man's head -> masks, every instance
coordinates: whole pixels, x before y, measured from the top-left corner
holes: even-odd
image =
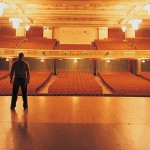
[[[22,60],[24,56],[24,54],[22,52],[18,54],[20,55],[18,56],[20,61],[21,60]]]

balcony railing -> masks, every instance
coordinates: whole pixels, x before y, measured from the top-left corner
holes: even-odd
[[[145,58],[149,59],[150,57],[150,50],[46,50],[28,49],[15,49],[1,48],[0,51],[0,57],[18,57],[18,55],[21,51],[22,52],[25,54],[25,57],[45,58],[81,58],[100,58],[104,59],[111,58],[113,59],[118,58],[136,59],[141,58]]]

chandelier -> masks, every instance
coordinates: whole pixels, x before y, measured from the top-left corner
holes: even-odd
[[[31,28],[30,27],[29,25],[25,25],[26,32],[27,31]]]
[[[150,15],[150,4],[148,4],[144,6],[144,9],[147,10],[149,15]]]
[[[122,26],[121,28],[123,32],[125,32],[127,28],[126,26]]]
[[[133,20],[129,20],[128,23],[132,25],[132,29],[137,30],[139,25],[142,21],[141,19],[131,19]]]
[[[22,24],[23,20],[20,18],[13,17],[9,19],[10,23],[11,21],[13,25],[13,28],[17,29],[19,26],[21,22]]]
[[[0,2],[0,17],[3,13],[4,9],[8,7],[8,5],[6,3],[2,2]]]

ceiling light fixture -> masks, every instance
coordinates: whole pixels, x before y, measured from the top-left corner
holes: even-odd
[[[31,28],[30,27],[29,25],[25,25],[26,32],[27,31]]]
[[[0,17],[3,13],[4,9],[8,7],[8,5],[6,3],[2,2],[0,2]]]
[[[12,22],[13,26],[14,29],[18,29],[21,22],[22,24],[23,20],[20,18],[13,17],[8,20],[11,22]]]
[[[148,11],[148,15],[150,15],[150,4],[146,4],[144,7],[144,9]]]
[[[137,30],[138,30],[138,27],[141,22],[142,24],[142,20],[140,19],[131,19],[133,20],[129,20],[128,23],[132,25],[132,29]]]
[[[121,28],[123,32],[125,32],[127,28],[126,26],[122,26]]]

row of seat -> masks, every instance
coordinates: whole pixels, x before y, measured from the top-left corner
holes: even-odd
[[[133,46],[135,50],[150,50],[150,38],[134,38],[136,39],[130,38],[132,39],[127,39],[129,43]]]
[[[57,40],[56,39],[38,38],[30,38],[11,36],[0,36],[0,48],[10,48],[29,49],[37,49],[54,50],[52,49],[61,50],[97,50],[95,49],[102,50],[150,50],[150,38],[129,38],[125,40],[117,38],[112,39],[110,38],[104,39],[102,40],[96,39],[93,43],[89,44],[58,44]]]
[[[98,85],[98,84],[94,78],[95,77],[91,74],[87,73],[77,73],[62,72],[64,73],[59,73],[56,80],[49,86],[48,93],[52,95],[102,95],[102,87]]]
[[[19,43],[25,38],[23,37],[9,36],[0,36],[0,48],[16,48],[18,44]]]
[[[31,78],[30,76],[31,80],[30,78],[30,83],[28,87],[28,93],[36,93],[39,89],[40,91],[40,89],[45,82],[46,84],[46,80],[47,82],[50,77],[51,77],[52,73],[50,72],[44,72],[34,71],[36,72],[31,72],[31,76],[30,74]]]
[[[95,40],[95,44],[98,50],[132,50],[133,49],[126,41],[120,40],[115,40],[117,41],[113,40],[112,41],[110,40]]]
[[[150,81],[150,72],[141,72],[140,75],[141,77],[149,81]]]
[[[39,38],[27,38],[20,44],[19,45],[17,48],[22,49],[46,49],[50,50],[54,49],[54,47],[56,43],[56,39],[51,39],[41,38],[37,39]]]
[[[149,95],[150,93],[150,82],[147,81],[137,76],[136,76],[129,72],[114,72],[109,73],[100,73],[100,76],[102,79],[107,85],[115,94],[132,95]]]
[[[51,72],[31,72],[31,73],[30,77],[31,75],[30,84],[28,86],[28,93],[36,93],[42,86],[50,77],[51,76]],[[9,75],[8,77],[2,80],[0,80],[0,94],[11,94],[12,90],[12,86],[10,83]]]
[[[93,77],[93,74],[91,72],[85,71],[87,72],[81,71],[68,71],[70,72],[66,71],[61,71],[57,76],[57,77],[62,78],[80,78],[81,76],[81,78],[85,76],[88,77]]]
[[[98,84],[95,80],[93,75],[89,72],[75,72],[71,71],[73,72],[60,72],[58,75],[56,80],[49,86],[48,93],[51,95],[101,95],[102,93],[102,87],[98,85]],[[142,71],[141,76],[148,80],[148,81],[145,80],[137,76],[136,76],[129,72],[113,72],[109,73],[100,73],[100,76],[102,79],[106,84],[115,94],[124,95],[149,95],[150,93],[150,81],[150,72],[143,72]],[[36,93],[42,86],[50,77],[52,75],[51,72],[31,72],[31,78],[30,83],[28,86],[28,93]],[[11,94],[12,89],[12,85],[9,82],[9,71],[7,70],[5,71],[0,71],[0,79],[1,77],[0,84],[0,94]],[[7,76],[8,77],[4,78],[3,77],[7,75]]]
[[[54,48],[57,50],[93,50],[98,49],[91,44],[61,44],[56,47]]]
[[[0,70],[0,80],[1,80],[8,76],[9,74],[9,70]]]

